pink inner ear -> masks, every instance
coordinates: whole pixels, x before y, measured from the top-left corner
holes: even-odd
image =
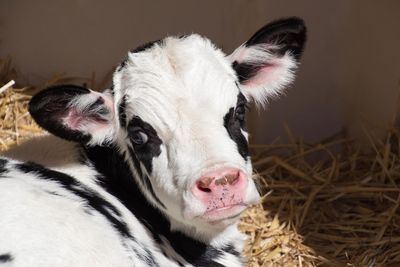
[[[112,114],[114,111],[114,107],[113,102],[110,96],[105,93],[101,93],[90,90],[90,94],[86,94],[76,98],[71,103],[69,109],[63,117],[63,123],[68,129],[86,132],[92,132],[97,130],[101,130],[109,126],[109,120],[108,115],[96,114],[98,112],[96,110],[92,111],[87,110],[83,111],[92,104],[95,103],[100,97],[104,102],[104,108],[108,109]]]
[[[86,117],[82,114],[78,113],[75,109],[73,109],[68,112],[67,116],[63,119],[63,122],[69,129],[74,130],[82,130],[82,126],[83,127],[88,131],[90,131],[107,127],[107,121],[99,117]]]
[[[76,111],[77,110],[70,110],[67,115],[64,119],[64,123],[68,126],[68,128],[75,130],[79,129],[79,126],[82,125],[82,124],[84,120],[81,116],[80,117]]]
[[[264,85],[268,86],[269,84],[273,83],[282,79],[281,74],[277,65],[278,64],[270,64],[266,66],[259,69],[256,75],[250,79],[244,82],[245,87],[246,86],[253,87]]]

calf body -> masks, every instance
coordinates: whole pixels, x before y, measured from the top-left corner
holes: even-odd
[[[229,242],[224,241],[221,247],[207,245],[181,233],[171,231],[169,222],[158,210],[151,206],[137,187],[131,180],[131,174],[123,160],[112,148],[91,148],[86,151],[75,149],[74,145],[50,136],[46,136],[36,140],[32,140],[7,154],[29,161],[32,156],[20,154],[34,142],[49,149],[50,158],[44,157],[34,159],[42,164],[50,160],[51,170],[35,163],[1,159],[0,200],[0,209],[3,215],[0,219],[0,232],[1,236],[0,249],[1,255],[12,255],[9,264],[13,266],[181,266],[178,264],[200,266],[221,266],[213,262],[218,257],[223,261],[225,257],[231,264],[240,262],[237,245],[241,245],[242,237],[237,232]],[[52,147],[62,147],[55,156]],[[102,159],[96,162],[90,161],[92,157]],[[110,179],[105,181],[105,175]],[[98,165],[99,170],[94,169]]]
[[[259,196],[252,178],[252,168],[247,146],[248,136],[245,125],[246,103],[251,100],[263,105],[269,96],[274,95],[291,82],[305,41],[305,28],[301,20],[292,18],[274,22],[261,29],[247,42],[227,57],[208,40],[197,35],[171,37],[142,46],[130,52],[127,58],[115,71],[112,88],[100,93],[81,87],[69,85],[53,87],[41,92],[30,101],[30,112],[38,124],[53,134],[67,141],[51,136],[29,141],[8,154],[11,159],[3,158],[0,162],[0,263],[12,266],[243,266],[241,255],[244,237],[236,228],[239,216],[248,206],[257,202]],[[41,152],[31,157],[27,152],[28,148]]]

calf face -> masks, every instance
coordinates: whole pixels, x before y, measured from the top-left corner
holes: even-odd
[[[34,97],[30,104],[30,112],[39,125],[57,136],[89,146],[113,145],[117,148],[131,168],[137,183],[149,201],[174,221],[202,229],[226,226],[236,221],[240,213],[248,206],[257,202],[259,196],[252,178],[252,167],[248,152],[248,137],[245,120],[247,105],[251,100],[263,106],[269,97],[278,95],[284,87],[293,81],[295,71],[305,40],[305,27],[301,19],[291,18],[269,23],[230,55],[225,55],[208,40],[195,34],[181,37],[169,37],[159,41],[147,44],[129,53],[127,59],[116,69],[113,79],[113,88],[100,93],[76,86],[59,86],[47,89]]]

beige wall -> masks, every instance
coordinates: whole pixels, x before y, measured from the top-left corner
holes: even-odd
[[[277,101],[271,102],[266,112],[259,115],[253,110],[250,126],[253,133],[253,142],[266,142],[283,134],[282,122],[287,122],[296,134],[310,141],[318,140],[339,130],[344,124],[351,125],[353,132],[359,132],[360,127],[353,127],[365,117],[379,124],[385,124],[395,106],[395,96],[399,90],[397,86],[400,78],[400,1],[394,0],[379,1],[343,0],[332,1],[246,0],[183,0],[179,1],[117,0],[112,1],[80,0],[63,1],[59,0],[1,0],[0,5],[0,57],[11,55],[22,76],[32,83],[41,83],[56,74],[64,72],[72,76],[89,76],[94,70],[100,78],[123,58],[128,50],[144,42],[157,39],[169,34],[198,32],[209,37],[229,53],[267,21],[284,16],[296,15],[304,18],[309,28],[309,39],[297,81],[284,97]]]

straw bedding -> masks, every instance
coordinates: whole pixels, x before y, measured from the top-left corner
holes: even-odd
[[[262,203],[249,209],[243,216],[239,228],[249,236],[245,250],[248,260],[248,266],[254,267],[259,266],[400,266],[400,214],[399,210],[400,196],[400,183],[399,132],[396,128],[389,130],[388,137],[383,141],[375,140],[367,133],[373,152],[362,153],[355,148],[354,141],[340,134],[318,144],[306,144],[298,141],[289,133],[291,142],[283,144],[253,145],[251,149],[257,180],[263,192]],[[0,95],[0,150],[5,150],[23,140],[42,133],[41,129],[33,122],[27,111],[27,104],[34,89],[26,87],[14,86],[20,89],[9,89]],[[10,60],[1,60],[0,65],[0,87],[11,79],[16,79],[16,72],[11,68]],[[59,77],[49,83],[66,82]]]

